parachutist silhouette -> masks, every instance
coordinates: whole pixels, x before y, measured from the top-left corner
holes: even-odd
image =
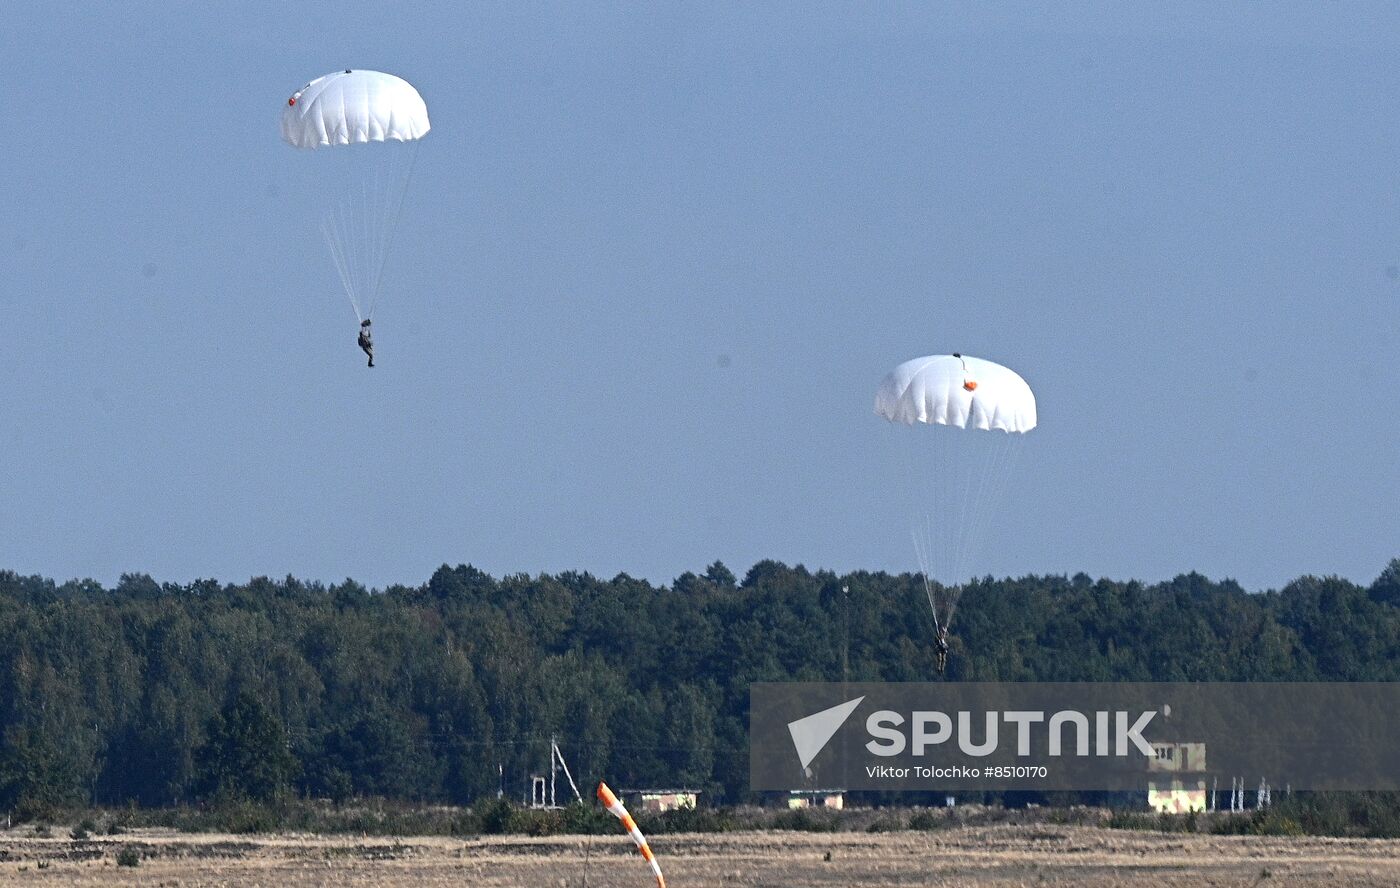
[[[942,676],[946,669],[949,647],[946,627],[940,624],[936,626],[935,637],[935,643],[938,675]]]
[[[357,340],[359,347],[368,355],[368,367],[374,367],[373,345],[371,333],[371,321],[368,319],[361,321],[359,334]]]

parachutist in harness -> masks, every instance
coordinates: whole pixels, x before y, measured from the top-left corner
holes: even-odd
[[[937,665],[937,669],[940,676],[944,674],[946,667],[949,650],[949,646],[947,632],[947,627],[939,623],[935,626],[935,642]]]
[[[357,339],[358,345],[368,356],[368,367],[374,367],[373,344],[371,333],[371,321],[368,319],[361,321],[359,334]]]

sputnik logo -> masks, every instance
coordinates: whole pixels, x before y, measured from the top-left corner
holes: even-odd
[[[804,772],[844,723],[866,697],[862,696],[791,722],[787,725]]]

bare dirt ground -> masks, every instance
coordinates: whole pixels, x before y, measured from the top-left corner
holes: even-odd
[[[999,825],[959,827],[930,832],[812,834],[783,832],[658,836],[651,841],[672,888],[687,886],[1033,886],[1274,886],[1345,885],[1351,888],[1400,885],[1400,841],[1237,837],[1114,831],[1089,826]],[[487,837],[465,840],[436,837],[368,838],[291,835],[266,836],[194,835],[147,829],[77,841],[64,837],[19,836],[19,830],[0,834],[0,885],[196,887],[201,886],[337,886],[452,886],[640,888],[652,884],[648,870],[624,837]],[[127,846],[144,855],[137,867],[118,867],[116,855]]]

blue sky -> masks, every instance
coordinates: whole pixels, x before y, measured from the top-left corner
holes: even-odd
[[[1014,491],[979,550],[978,573],[1067,572],[1155,580],[1193,569],[1262,589],[1307,572],[1371,580],[1400,549],[1400,367],[1400,69],[1393,54],[1400,7],[1363,4],[984,5],[479,6],[80,4],[12,8],[0,40],[5,78],[0,283],[0,567],[63,578],[145,571],[164,581],[278,575],[418,583],[440,563],[472,562],[493,573],[580,570],[666,580],[720,558],[740,572],[760,557],[837,569],[914,567],[888,431],[870,410],[880,376],[907,357],[958,350],[1013,365],[1036,389],[1042,422],[1020,452]],[[285,97],[312,77],[347,66],[390,70],[420,87],[435,125],[422,146],[376,316],[378,367],[366,370],[317,225],[322,209],[277,129]]]

